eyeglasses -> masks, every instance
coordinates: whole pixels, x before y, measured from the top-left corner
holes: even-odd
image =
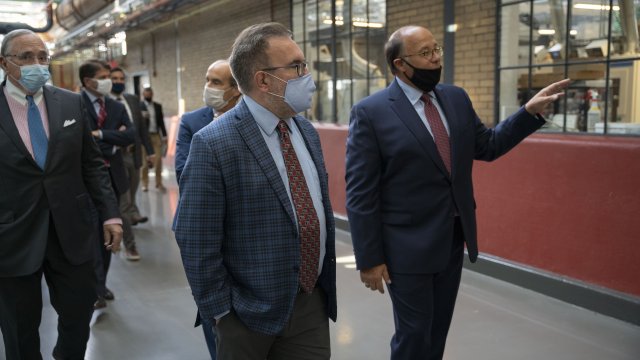
[[[438,56],[442,56],[443,54],[444,48],[440,46],[436,46],[433,50],[429,49],[427,49],[421,52],[413,54],[401,56],[403,57],[400,58],[404,58],[417,55],[426,58],[430,59],[433,55],[433,54],[437,54]]]
[[[38,62],[38,63],[43,65],[47,65],[51,62],[51,57],[47,55],[34,55],[33,53],[27,52],[28,53],[16,54],[9,54],[4,56],[9,57],[13,57],[18,59],[20,63],[34,63]]]
[[[263,68],[261,71],[267,71],[280,69],[287,68],[295,68],[297,73],[298,77],[300,77],[306,74],[308,66],[306,62],[300,62],[302,63],[297,63],[289,65],[284,66],[274,67]]]

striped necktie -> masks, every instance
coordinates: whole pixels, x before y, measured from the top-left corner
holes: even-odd
[[[97,100],[96,100],[99,104],[99,111],[97,119],[97,125],[99,129],[102,129],[107,116],[104,100],[101,98],[97,98]]]

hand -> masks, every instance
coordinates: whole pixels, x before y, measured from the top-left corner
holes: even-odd
[[[382,282],[383,280],[387,285],[392,283],[387,270],[386,264],[382,264],[369,269],[364,269],[360,271],[360,277],[365,286],[373,291],[377,290],[384,295],[384,286]]]
[[[113,253],[117,253],[120,249],[120,244],[123,237],[123,230],[121,224],[109,224],[103,226],[104,238],[104,245],[107,249],[112,251]]]
[[[92,131],[91,132],[92,136],[96,138],[100,138],[100,131],[98,130],[94,130]]]
[[[532,98],[525,104],[526,111],[533,115],[535,115],[542,112],[546,106],[548,104],[555,101],[559,98],[564,95],[563,90],[568,87],[571,79],[565,79],[554,83],[548,86],[541,90]]]
[[[119,131],[123,131],[127,130],[127,127],[125,125],[121,125],[118,129]]]
[[[147,159],[148,166],[151,167],[152,167],[155,161],[155,154],[151,154],[153,155],[148,155],[146,161]]]

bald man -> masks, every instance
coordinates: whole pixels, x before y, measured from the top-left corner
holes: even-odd
[[[203,99],[205,106],[194,111],[183,114],[180,125],[176,146],[175,164],[176,176],[178,183],[189,153],[191,140],[194,134],[202,128],[221,115],[235,106],[241,96],[236,82],[233,77],[227,60],[217,60],[209,66],[206,75],[206,81],[203,92]]]
[[[195,133],[221,115],[235,106],[241,96],[236,82],[231,73],[228,60],[217,60],[208,67],[206,75],[206,81],[203,92],[203,100],[205,106],[194,111],[183,114],[180,125],[176,146],[175,164],[176,176],[178,183],[180,182],[180,176],[186,163],[190,148],[191,139]],[[215,335],[213,331],[213,325],[205,321],[202,325],[208,349],[212,359],[216,359],[216,354]],[[199,313],[196,320],[196,326],[201,324]]]
[[[387,88],[361,101],[352,108],[346,154],[347,209],[357,266],[363,283],[369,289],[383,293],[386,282],[393,305],[395,330],[391,345],[391,359],[418,359],[433,360],[442,358],[460,281],[465,242],[472,263],[477,257],[475,203],[472,182],[472,165],[474,160],[492,161],[507,152],[546,122],[539,114],[547,105],[558,99],[570,80],[564,80],[544,88],[515,113],[492,129],[486,128],[477,116],[468,96],[462,88],[439,84],[443,50],[428,28],[407,25],[393,33],[385,46],[386,59],[395,79]]]

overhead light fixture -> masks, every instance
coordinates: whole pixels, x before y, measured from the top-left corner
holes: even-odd
[[[553,29],[539,29],[538,32],[539,35],[553,35],[555,34],[555,30]]]
[[[458,24],[450,24],[446,26],[446,31],[450,33],[454,33],[456,32],[458,28]]]
[[[574,29],[573,29],[571,30],[570,31],[570,35],[577,35],[578,33],[578,31]]]
[[[606,11],[610,10],[610,6],[608,5],[589,4],[583,3],[578,3],[573,6],[577,9],[594,10]],[[617,6],[613,6],[613,10],[615,11],[619,11],[621,7]]]

